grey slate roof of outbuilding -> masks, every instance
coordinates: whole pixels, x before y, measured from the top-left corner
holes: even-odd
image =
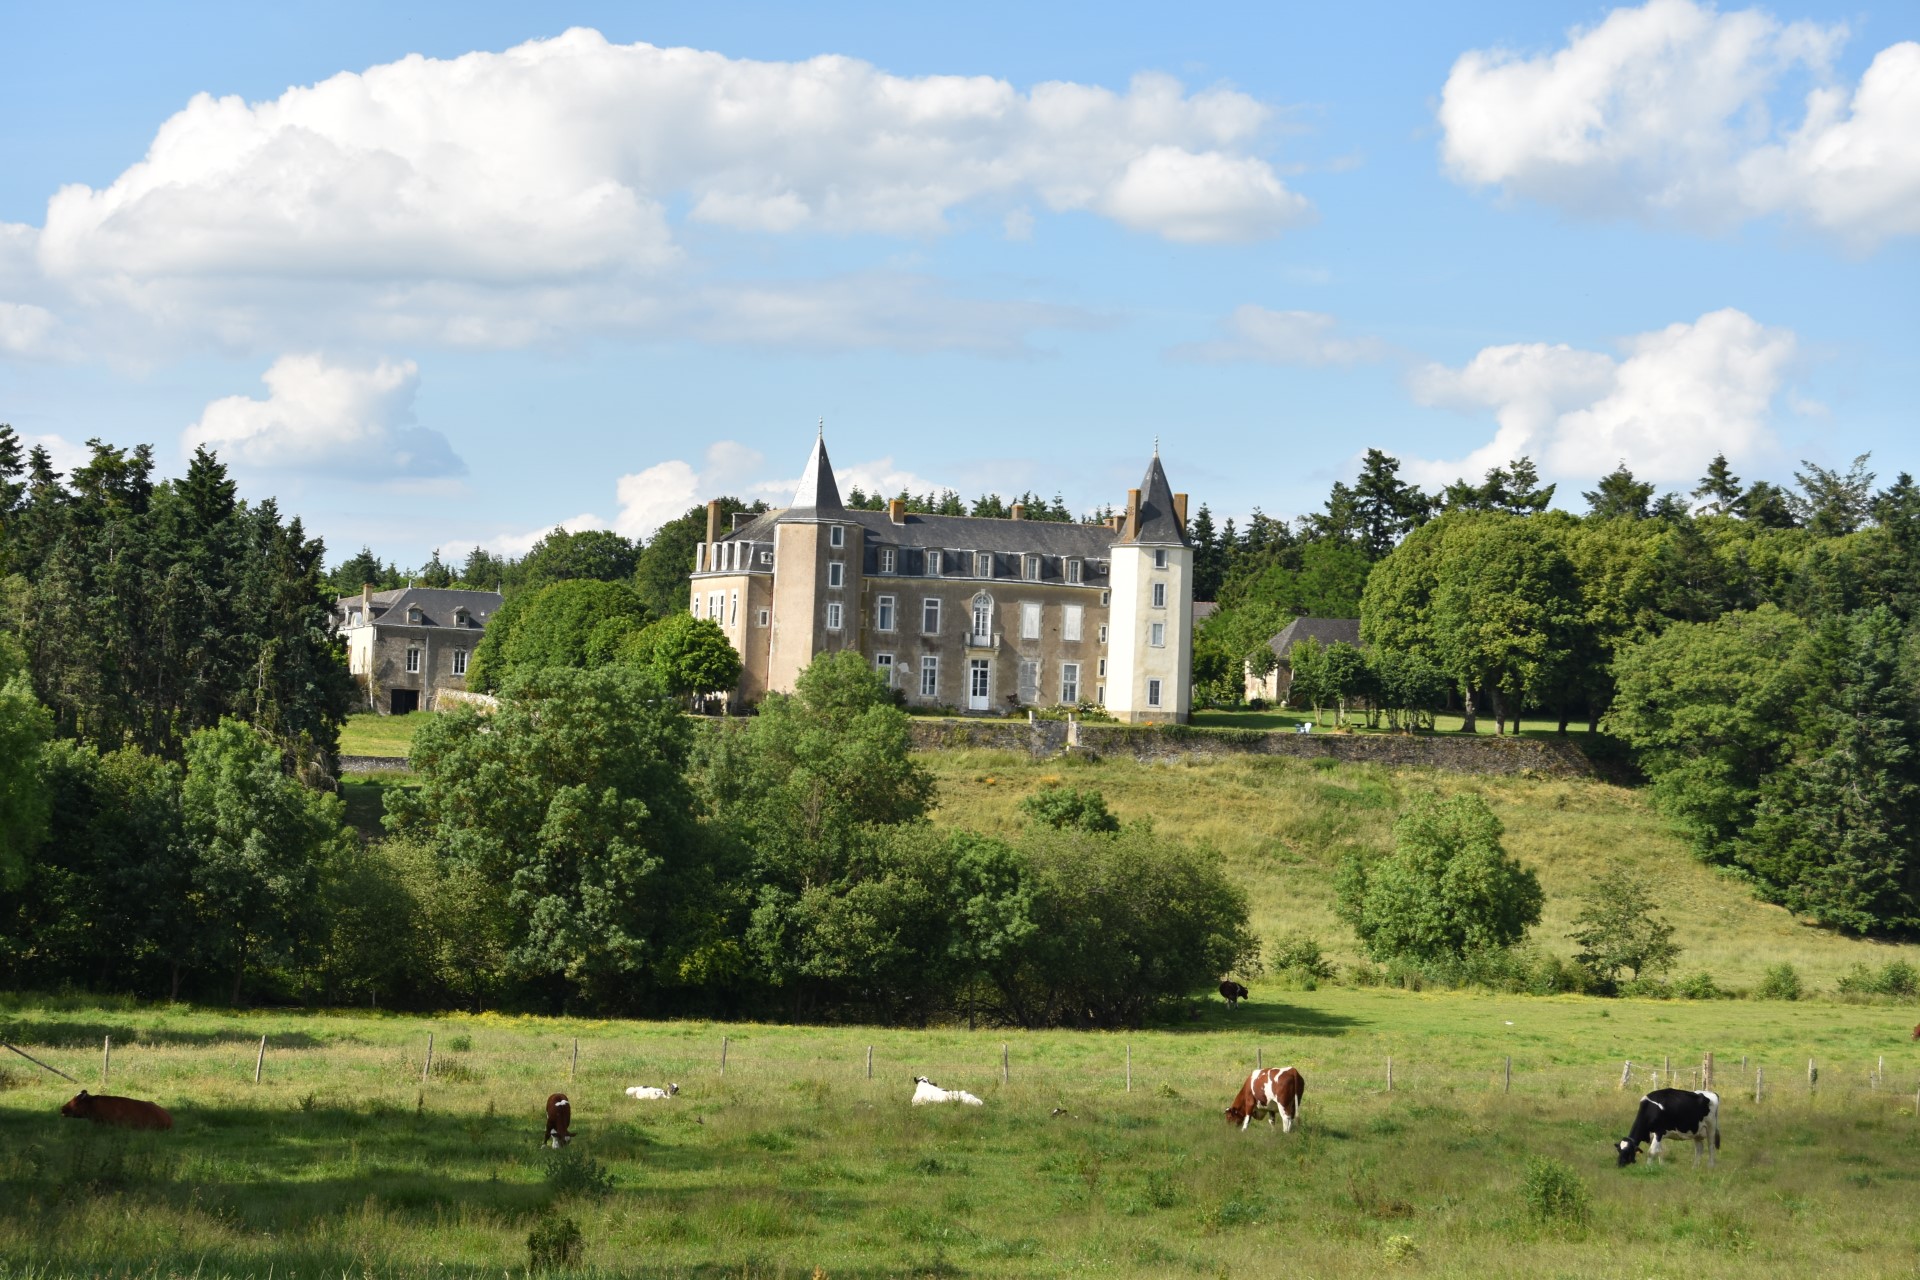
[[[1359,647],[1361,640],[1359,619],[1346,619],[1302,617],[1297,619],[1270,639],[1269,647],[1278,658],[1287,660],[1294,645],[1305,639],[1312,638],[1324,647],[1339,642]]]
[[[398,625],[453,627],[461,625],[455,619],[455,610],[464,607],[467,611],[466,629],[483,629],[487,621],[500,608],[503,596],[496,592],[451,588],[406,587],[373,593],[370,598],[374,622]],[[337,617],[344,620],[350,610],[359,606],[362,597],[356,595],[338,597],[335,608]],[[407,623],[407,610],[415,605],[421,610],[421,622]]]

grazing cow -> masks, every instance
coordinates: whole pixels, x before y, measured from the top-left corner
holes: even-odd
[[[1630,1134],[1617,1143],[1618,1168],[1634,1164],[1640,1144],[1648,1142],[1650,1159],[1660,1160],[1662,1138],[1670,1135],[1692,1139],[1696,1163],[1704,1145],[1711,1167],[1720,1144],[1719,1112],[1720,1100],[1715,1092],[1664,1088],[1647,1093],[1641,1100]]]
[[[912,1106],[956,1102],[972,1106],[984,1106],[983,1100],[963,1090],[946,1090],[934,1084],[924,1077],[914,1077],[916,1087],[912,1100]]]
[[[1912,1038],[1916,1041],[1920,1041],[1920,1025],[1916,1025],[1912,1034]]]
[[[61,1107],[63,1117],[89,1120],[93,1123],[138,1130],[171,1130],[173,1123],[170,1113],[155,1103],[112,1095],[92,1095],[84,1089]]]
[[[570,1143],[573,1136],[570,1129],[571,1108],[569,1100],[563,1092],[550,1095],[546,1103],[546,1122],[544,1141],[549,1148],[557,1149]]]
[[[1277,1114],[1284,1132],[1290,1133],[1298,1118],[1300,1105],[1304,1092],[1304,1079],[1296,1069],[1290,1067],[1259,1069],[1250,1074],[1233,1102],[1224,1112],[1230,1122],[1237,1122],[1243,1132],[1255,1116],[1265,1115],[1271,1126]]]
[[[1248,999],[1250,993],[1244,985],[1231,980],[1223,980],[1219,985],[1219,991],[1230,1007],[1235,1006],[1238,1001]]]
[[[677,1095],[679,1086],[675,1083],[671,1083],[663,1089],[652,1086],[629,1086],[625,1091],[628,1096],[640,1100],[658,1100],[667,1099]]]

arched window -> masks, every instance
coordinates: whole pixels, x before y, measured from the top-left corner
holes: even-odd
[[[980,592],[972,600],[972,634],[976,639],[984,641],[991,638],[992,630],[993,600],[988,593]]]

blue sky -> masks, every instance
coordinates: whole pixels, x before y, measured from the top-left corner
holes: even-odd
[[[155,443],[171,472],[197,442],[219,448],[251,496],[277,495],[342,557],[364,542],[406,565],[478,543],[514,551],[560,521],[635,534],[719,491],[781,499],[822,416],[842,475],[893,488],[1061,492],[1080,509],[1122,499],[1158,438],[1171,478],[1222,516],[1311,510],[1371,445],[1433,484],[1524,452],[1537,459],[1568,505],[1616,462],[1683,490],[1718,450],[1744,475],[1787,480],[1799,460],[1917,470],[1913,391],[1920,364],[1920,10],[1909,4],[1737,7],[1654,0],[1646,4],[1078,6],[553,6],[545,19],[504,4],[0,8],[9,71],[0,96],[0,418],[68,458],[86,438]]]

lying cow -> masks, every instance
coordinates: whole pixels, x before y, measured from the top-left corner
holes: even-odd
[[[914,1106],[942,1103],[959,1103],[972,1106],[984,1106],[983,1100],[963,1090],[946,1090],[934,1084],[924,1077],[914,1077],[916,1088],[911,1101]]]
[[[570,1143],[573,1136],[570,1129],[571,1108],[569,1100],[563,1092],[550,1095],[546,1103],[546,1122],[544,1141],[549,1148],[557,1149]]]
[[[1290,1133],[1298,1118],[1300,1105],[1304,1092],[1304,1079],[1296,1069],[1289,1067],[1260,1069],[1252,1072],[1225,1113],[1230,1122],[1237,1122],[1244,1133],[1253,1118],[1264,1115],[1271,1127],[1277,1114],[1284,1132]]]
[[[89,1120],[93,1123],[136,1130],[171,1130],[173,1123],[170,1113],[155,1103],[112,1095],[92,1095],[84,1089],[61,1107],[63,1117]]]
[[[663,1100],[677,1095],[679,1086],[675,1083],[671,1083],[663,1089],[652,1086],[629,1086],[625,1091],[628,1096],[640,1100]]]
[[[1648,1143],[1650,1159],[1661,1159],[1662,1138],[1670,1135],[1688,1138],[1693,1142],[1696,1164],[1704,1145],[1711,1167],[1715,1162],[1715,1154],[1720,1145],[1719,1113],[1720,1101],[1715,1092],[1662,1088],[1646,1094],[1641,1101],[1630,1133],[1617,1144],[1619,1168],[1634,1163],[1641,1143]]]
[[[1230,1007],[1234,1007],[1238,1001],[1248,999],[1250,994],[1248,988],[1237,982],[1230,980],[1223,980],[1219,985],[1219,991]]]

